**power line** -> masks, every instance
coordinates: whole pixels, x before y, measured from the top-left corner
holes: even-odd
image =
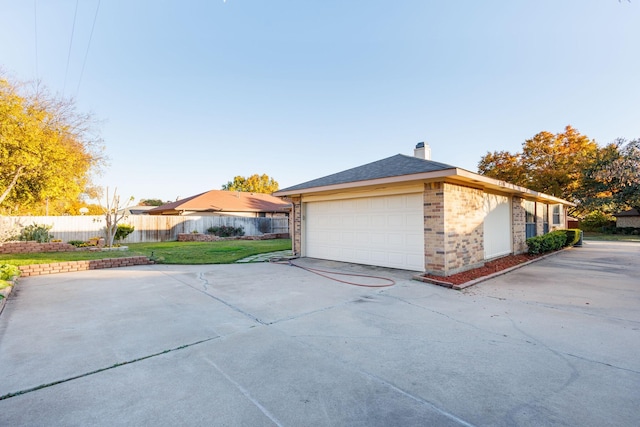
[[[79,79],[76,91],[76,97],[78,95],[87,59],[91,44],[93,34],[97,18],[100,5],[100,0],[98,0],[98,2],[94,16],[93,22],[87,47],[83,61],[83,63]]]
[[[72,45],[73,40],[74,36],[77,13],[78,8],[79,0],[76,0],[76,4],[75,9],[73,22],[72,27],[71,37],[68,51],[68,55],[66,67],[64,80],[63,89],[62,93],[64,94],[66,87],[67,78],[68,74],[70,60]]]
[[[37,26],[37,0],[34,0],[34,24],[35,46],[35,61],[36,81],[38,78],[38,47]]]

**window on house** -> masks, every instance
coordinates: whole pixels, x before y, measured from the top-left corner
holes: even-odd
[[[553,208],[553,221],[552,219],[553,225],[560,225],[561,223],[561,205],[554,205]]]
[[[526,214],[525,218],[526,226],[525,224],[526,230],[526,238],[533,237],[537,235],[536,222],[536,203],[532,201],[525,201],[524,206]]]

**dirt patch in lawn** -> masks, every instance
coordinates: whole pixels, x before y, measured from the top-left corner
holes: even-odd
[[[431,279],[435,283],[446,285],[460,285],[501,271],[524,263],[540,257],[541,255],[518,254],[520,255],[511,255],[503,257],[487,262],[484,266],[469,270],[446,277],[426,274],[420,276],[426,279]]]

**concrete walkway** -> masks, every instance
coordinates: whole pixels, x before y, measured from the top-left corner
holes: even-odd
[[[393,278],[397,285],[381,289],[346,285],[285,264],[263,263],[188,266],[156,265],[35,277],[21,280],[0,317],[0,426],[158,425],[291,426],[472,426],[638,426],[640,401],[640,244],[588,242],[583,248],[570,250],[460,292],[411,280],[412,272],[302,259],[295,262],[311,267]]]
[[[292,256],[292,250],[285,250],[273,252],[254,255],[244,258],[235,262],[239,263],[246,263],[263,262],[267,262],[273,258],[283,258]]]

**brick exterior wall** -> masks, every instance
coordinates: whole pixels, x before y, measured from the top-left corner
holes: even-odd
[[[428,273],[443,275],[446,270],[446,259],[445,234],[444,223],[445,225],[444,194],[443,183],[426,183],[424,191],[424,215],[425,253],[425,268]]]
[[[527,248],[526,243],[526,213],[524,205],[524,199],[519,197],[512,197],[512,248],[514,253],[517,254],[526,252]]]
[[[484,254],[484,193],[482,189],[444,182],[424,183],[423,208],[425,271],[433,275],[448,276],[481,266],[485,263]],[[525,199],[515,196],[511,200],[511,233],[512,251],[516,254],[527,252]],[[302,207],[300,197],[292,198],[293,210],[290,220],[290,224],[293,252],[297,255],[301,255],[302,225]],[[543,203],[538,203],[537,210],[538,219],[537,223],[538,235],[543,233]],[[552,214],[550,205],[548,214],[550,220]]]
[[[0,254],[36,253],[49,252],[69,252],[79,250],[76,247],[67,243],[58,242],[40,243],[33,241],[20,241],[18,242],[12,242],[0,243]]]
[[[134,257],[127,257],[93,260],[73,261],[57,263],[27,265],[18,267],[21,271],[21,277],[37,276],[50,274],[72,272],[98,269],[122,267],[141,265],[149,265],[154,263],[145,256],[136,256]]]
[[[536,202],[536,229],[537,235],[543,235],[544,233],[544,219],[543,215],[544,211],[544,206],[543,208],[544,203],[538,202]],[[549,230],[550,228],[550,223],[549,225]]]
[[[427,272],[438,275],[447,276],[480,266],[484,263],[483,226],[484,215],[483,206],[483,191],[479,189],[447,183],[430,183],[425,185],[424,200],[425,250],[425,268]]]
[[[289,238],[289,233],[272,233],[255,236],[244,236],[222,237],[207,234],[197,233],[180,233],[178,236],[178,242],[210,242],[214,241],[237,240],[260,240],[283,239]]]
[[[292,250],[293,254],[299,256],[303,253],[301,252],[302,226],[302,205],[300,197],[294,197],[291,199],[292,205],[292,213],[290,216],[290,220],[289,229],[293,234],[291,235],[292,241]]]
[[[483,223],[484,219],[483,200],[483,191],[475,188],[446,183],[444,184],[445,208],[445,242],[447,250],[445,267],[446,267],[445,275],[449,275],[481,266],[484,262],[484,234]]]

